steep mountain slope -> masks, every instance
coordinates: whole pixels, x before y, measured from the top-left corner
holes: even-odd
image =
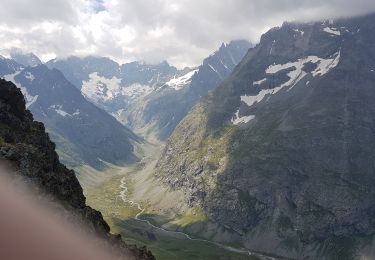
[[[66,80],[62,73],[55,69],[51,70],[44,65],[22,68],[11,60],[1,59],[0,66],[5,69],[0,71],[0,76],[12,81],[19,87],[20,87],[26,98],[27,104],[27,108],[31,110],[37,120],[43,122],[51,135],[53,141],[57,144],[58,150],[64,162],[72,166],[84,164],[88,164],[96,168],[100,168],[104,165],[103,161],[119,165],[136,160],[133,150],[133,142],[141,141],[138,137],[122,125],[114,118],[92,104],[83,97],[79,90]]]
[[[232,71],[241,60],[251,46],[250,42],[243,40],[233,41],[228,44],[224,44],[213,54],[204,60],[202,64],[198,68],[184,71],[165,82],[163,86],[147,95],[141,97],[132,102],[128,109],[118,111],[116,115],[117,118],[134,129],[140,129],[151,125],[157,133],[159,138],[163,140],[169,137],[169,136],[176,126],[195,104],[211,90],[218,86]]]
[[[282,27],[272,29],[262,37],[259,45],[251,49],[229,78],[207,98],[193,109],[191,113],[180,123],[172,135],[158,163],[156,172],[160,179],[174,189],[183,189],[191,206],[200,206],[211,219],[242,236],[244,245],[248,248],[299,259],[350,259],[361,255],[360,249],[375,235],[375,193],[373,187],[375,183],[374,167],[375,93],[375,14],[364,17],[306,24],[285,23]]]
[[[0,79],[0,159],[10,161],[16,170],[15,175],[20,176],[29,185],[36,185],[41,194],[47,195],[53,200],[61,204],[65,208],[82,219],[91,228],[93,232],[105,238],[118,246],[127,255],[131,254],[136,259],[154,259],[151,253],[144,249],[139,249],[133,246],[129,246],[121,242],[120,237],[109,234],[109,228],[107,224],[103,219],[101,213],[87,206],[85,200],[82,190],[76,177],[73,171],[69,170],[63,165],[59,161],[58,157],[54,149],[55,145],[51,142],[45,131],[43,124],[33,120],[31,113],[25,108],[25,101],[20,89],[10,82]]]

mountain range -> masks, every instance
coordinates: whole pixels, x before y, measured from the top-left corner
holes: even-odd
[[[156,167],[155,173],[161,181],[174,190],[183,191],[190,206],[201,208],[210,219],[233,233],[233,241],[240,241],[246,248],[293,259],[352,259],[364,255],[364,248],[370,246],[375,230],[374,156],[375,104],[375,14],[362,17],[310,23],[284,23],[281,27],[273,28],[262,36],[259,44],[250,50],[228,78],[206,98],[196,105],[177,127],[169,139]]]
[[[202,65],[196,68],[186,68],[179,70],[165,62],[155,65],[133,62],[120,65],[107,58],[97,57],[89,57],[83,58],[73,57],[51,60],[46,65],[50,68],[55,68],[61,71],[69,81],[76,85],[87,99],[113,115],[121,122],[135,131],[146,128],[156,133],[158,138],[162,140],[166,139],[180,121],[197,102],[226,78],[243,57],[251,45],[248,41],[238,40],[221,46],[219,50],[203,61]]]
[[[12,59],[1,58],[0,61],[0,76],[16,84],[22,91],[26,99],[26,106],[33,114],[36,120],[44,123],[52,139],[57,145],[59,154],[63,161],[70,166],[87,165],[100,169],[104,167],[105,163],[109,163],[119,165],[136,161],[137,159],[133,151],[133,144],[141,141],[141,139],[117,121],[116,119],[86,100],[79,90],[68,81],[61,72],[55,69],[50,69],[44,65],[38,65],[31,67],[26,67],[16,62]]]

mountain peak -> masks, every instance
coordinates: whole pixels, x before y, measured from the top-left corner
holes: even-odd
[[[18,63],[24,66],[28,66],[33,67],[42,64],[42,62],[35,54],[31,53],[26,53],[24,52],[20,49],[11,49],[9,52],[10,58],[17,62]]]

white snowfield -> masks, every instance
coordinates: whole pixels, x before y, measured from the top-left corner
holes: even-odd
[[[260,85],[267,80],[267,78],[263,78],[265,79],[262,79],[258,81],[253,82],[253,85]]]
[[[187,73],[182,76],[176,78],[176,77],[173,78],[167,82],[166,81],[166,85],[176,90],[179,90],[186,86],[190,83],[192,78],[194,75],[198,70],[198,69],[194,70],[193,70]]]
[[[329,58],[326,59],[315,56],[308,56],[308,57],[299,59],[295,62],[291,62],[284,64],[275,64],[270,66],[265,70],[266,74],[274,74],[286,69],[293,69],[287,73],[289,80],[286,82],[272,89],[263,89],[256,95],[243,95],[240,97],[241,101],[245,103],[249,107],[253,105],[262,101],[265,97],[269,98],[271,95],[275,94],[285,87],[289,87],[287,91],[291,89],[302,79],[309,73],[303,71],[303,67],[308,63],[313,63],[317,65],[317,67],[311,73],[313,77],[322,76],[326,74],[338,65],[340,60],[340,51],[338,51]],[[235,124],[247,123],[246,120],[241,120],[238,116],[238,110],[232,119],[232,123]],[[268,79],[266,78],[261,80],[253,82],[253,85],[258,85]]]
[[[37,101],[38,97],[38,95],[32,96],[32,95],[28,93],[27,89],[24,87],[18,82],[15,79],[16,76],[21,73],[21,71],[17,71],[17,72],[8,75],[4,75],[4,78],[5,80],[13,82],[21,91],[25,98],[26,104],[26,108],[28,108]],[[25,76],[28,80],[30,76],[30,75],[26,74]]]
[[[297,29],[293,29],[294,32],[301,34],[301,36],[303,36],[305,32],[301,30]]]
[[[89,74],[89,80],[82,82],[82,89],[81,91],[84,96],[91,100],[95,102],[103,101],[107,101],[111,100],[120,94],[121,90],[120,84],[122,80],[114,76],[110,79],[103,77],[99,76],[97,72]]]
[[[231,121],[234,125],[237,125],[247,123],[253,119],[256,118],[254,117],[256,116],[252,115],[247,116],[239,117],[239,109],[238,109],[235,114]]]
[[[132,99],[136,98],[140,96],[146,95],[152,92],[152,88],[147,85],[142,85],[137,83],[126,87],[121,86],[121,79],[116,77],[108,78],[103,77],[99,76],[97,72],[89,74],[89,80],[83,82],[81,91],[84,96],[95,103],[99,103],[106,102],[110,101],[117,97],[122,96],[127,97]]]
[[[281,87],[289,86],[294,87],[303,77],[307,75],[303,70],[304,65],[308,63],[313,63],[317,65],[316,69],[311,73],[314,77],[318,76],[322,76],[328,73],[331,69],[335,68],[338,64],[340,59],[340,51],[338,51],[329,58],[326,59],[315,56],[309,56],[305,58],[300,59],[295,62],[291,62],[284,64],[272,65],[267,68],[266,71],[267,74],[274,74],[282,70],[293,68],[287,75],[290,79],[286,82],[279,86]]]
[[[339,30],[335,28],[330,27],[326,27],[322,29],[324,30],[323,31],[332,35],[338,36],[342,35],[341,34],[340,30]]]
[[[76,116],[80,114],[80,111],[78,109],[72,114],[70,114],[63,110],[62,106],[60,105],[52,105],[54,106],[50,106],[49,109],[53,109],[56,113],[64,117],[68,117],[67,116],[71,117]]]
[[[25,78],[29,80],[30,80],[31,83],[35,78],[35,77],[32,73],[28,72],[26,73],[25,74]]]
[[[240,97],[242,102],[243,102],[248,106],[252,106],[253,104],[261,102],[267,95],[271,95],[275,94],[283,88],[281,87],[280,86],[273,89],[265,89],[261,90],[258,94],[254,96],[244,95]]]

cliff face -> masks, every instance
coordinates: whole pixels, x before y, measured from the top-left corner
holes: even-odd
[[[157,165],[157,173],[160,179],[173,188],[185,191],[189,202],[202,207],[211,220],[231,229],[243,238],[244,245],[251,249],[274,253],[288,257],[320,259],[342,253],[341,259],[351,258],[350,250],[357,247],[357,242],[365,237],[371,239],[375,231],[374,153],[375,109],[375,72],[375,25],[375,14],[364,17],[306,24],[295,24],[287,23],[266,33],[256,47],[251,49],[229,78],[187,116],[178,126],[172,135]]]
[[[38,190],[47,195],[83,220],[93,232],[107,239],[115,244],[125,252],[130,253],[139,259],[153,259],[152,254],[144,248],[140,249],[124,244],[118,236],[114,236],[109,233],[109,227],[103,219],[102,214],[86,205],[82,189],[75,175],[74,171],[68,169],[63,165],[59,161],[58,155],[55,151],[55,145],[50,140],[42,123],[35,122],[31,113],[25,107],[25,100],[20,90],[12,83],[4,80],[0,80],[0,158],[4,159],[12,163],[17,169],[15,174],[19,175],[27,182],[29,182],[36,186]]]

